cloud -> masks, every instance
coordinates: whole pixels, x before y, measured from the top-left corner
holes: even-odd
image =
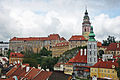
[[[120,36],[120,29],[119,31],[120,23],[120,16],[118,16],[114,18],[110,18],[109,15],[103,14],[98,15],[100,16],[95,16],[93,21],[94,29],[96,36],[97,39],[100,40],[104,40],[105,39],[110,35],[117,37],[117,40],[120,39],[119,34]]]
[[[91,22],[95,29],[96,37],[99,40],[101,40],[105,38],[110,34],[111,35],[118,35],[119,31],[119,29],[118,29],[120,24],[119,19],[120,18],[118,15],[115,17],[111,18],[109,14],[102,13],[103,12],[107,10],[108,10],[108,12],[106,13],[110,13],[108,9],[115,10],[113,9],[117,10],[119,7],[114,6],[116,5],[120,5],[119,3],[117,3],[113,4],[113,0],[106,0],[100,1],[92,0],[88,1],[84,0],[67,0],[69,1],[63,0],[11,0],[1,0],[0,3],[0,29],[1,27],[0,34],[0,39],[3,40],[7,41],[11,38],[15,36],[19,37],[42,36],[47,36],[51,33],[57,33],[64,37],[68,39],[73,35],[78,34],[80,35],[82,31],[82,22],[84,14],[85,9],[85,5],[89,6],[88,7],[89,15],[91,19]]]

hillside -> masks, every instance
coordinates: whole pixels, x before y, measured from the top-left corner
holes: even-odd
[[[86,46],[82,46],[84,47],[79,46],[81,47],[78,47],[68,50],[67,51],[62,54],[64,55],[61,55],[60,59],[57,61],[60,62],[65,63],[70,59],[74,57],[78,52],[80,49],[84,49],[88,47]]]

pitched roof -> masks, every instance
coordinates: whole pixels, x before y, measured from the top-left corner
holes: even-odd
[[[60,41],[66,41],[66,40],[63,36],[62,38],[61,36]]]
[[[74,40],[78,40],[82,41],[83,40],[87,40],[84,36],[80,35],[73,35],[69,40],[69,41]]]
[[[60,38],[59,34],[51,34],[47,37],[49,37],[49,40],[60,40]]]
[[[24,57],[24,55],[20,53],[15,53],[11,52],[10,55],[10,57],[22,58]]]
[[[64,40],[66,39],[62,37],[61,39],[59,35],[60,34],[51,34],[47,37],[32,37],[22,38],[14,37],[11,39],[9,40],[12,41],[28,41],[41,40],[41,41],[48,40]]]
[[[71,59],[70,58],[69,62],[74,63],[87,63],[87,52],[86,50],[86,54],[85,56],[85,51],[84,50],[86,49],[84,49],[82,50],[82,54],[81,56],[81,51],[79,51],[77,55]]]
[[[97,46],[100,47],[102,47],[102,43],[101,42],[97,42]]]
[[[41,71],[33,80],[47,80],[49,78],[52,73],[52,72],[45,71]]]
[[[118,67],[118,63],[115,61],[116,62],[108,61],[103,61],[105,62],[101,61],[103,62],[98,62],[93,66],[91,67],[98,68],[104,68],[111,69],[116,67],[117,65]]]
[[[11,73],[14,73],[17,69],[17,67],[15,66],[5,74],[7,75],[5,76],[9,76],[13,74]]]
[[[120,43],[113,43],[109,44],[109,45],[106,50],[107,51],[120,51]]]
[[[40,69],[32,68],[32,69],[28,74],[23,77],[26,78],[29,80],[33,79],[38,73],[39,73]]]

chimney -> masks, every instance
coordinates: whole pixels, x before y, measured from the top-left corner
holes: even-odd
[[[86,49],[84,49],[84,55],[86,55]]]
[[[28,72],[30,68],[30,67],[27,66],[26,68],[26,72]]]
[[[49,69],[46,69],[46,71],[49,71]]]

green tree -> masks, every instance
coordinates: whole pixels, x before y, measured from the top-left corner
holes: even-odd
[[[36,69],[38,64],[36,59],[32,58],[24,58],[23,61],[23,63],[27,63],[28,64],[32,67],[36,67]]]
[[[107,40],[103,40],[103,44],[101,45],[106,46],[107,46],[111,43],[116,43],[115,38],[114,36],[108,36]]]
[[[7,57],[9,58],[11,52],[15,52],[14,51],[9,49],[7,53]]]
[[[43,47],[40,52],[40,55],[43,56],[51,56],[51,51],[49,51],[44,47]]]

